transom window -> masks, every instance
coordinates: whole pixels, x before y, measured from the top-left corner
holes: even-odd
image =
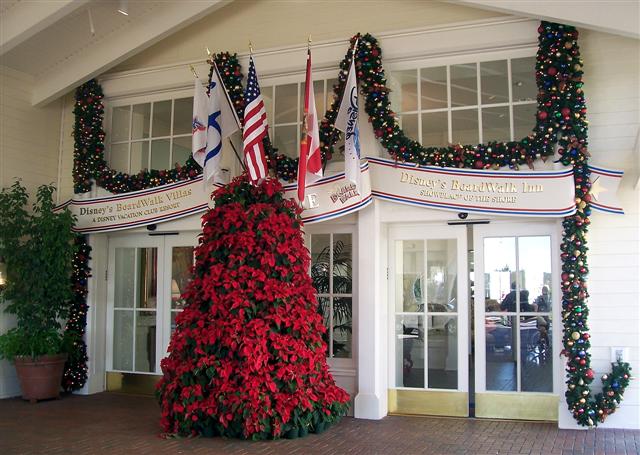
[[[440,66],[388,72],[388,84],[391,89],[391,107],[398,115],[399,122],[405,133],[425,146],[442,147],[452,143],[475,144],[493,141],[505,141],[518,140],[529,135],[535,123],[536,105],[535,57],[520,58]]]
[[[407,135],[425,146],[441,147],[452,143],[473,144],[495,141],[519,140],[531,133],[537,110],[535,72],[535,57],[526,57],[419,68],[388,72],[388,85],[391,90],[391,106],[398,116],[399,123]],[[193,105],[192,96],[144,103],[112,107],[109,149],[109,163],[112,168],[134,174],[144,169],[166,169],[186,162],[191,153],[191,121]],[[269,134],[272,144],[281,153],[294,158],[298,156],[304,103],[305,82],[295,82],[281,85],[268,85],[261,88],[269,124]],[[333,86],[337,84],[337,79],[314,80],[314,91],[318,115],[320,120],[334,99]],[[335,145],[334,161],[343,160],[343,139]]]
[[[306,87],[304,81],[282,85],[261,87],[262,94],[269,123],[269,136],[274,147],[278,149],[278,152],[294,158],[299,156],[299,146],[301,138],[302,119],[304,112],[304,96]],[[326,111],[334,100],[333,86],[337,84],[337,79],[314,80],[314,95],[316,103],[316,108],[319,120],[323,118]],[[334,146],[335,153],[332,159],[338,161],[344,158],[341,147],[342,141]]]
[[[311,234],[308,238],[310,243],[311,259],[311,277],[317,292],[319,306],[318,310],[322,315],[327,332],[324,339],[327,344],[327,358],[352,358],[352,340],[353,316],[352,233],[326,233],[322,234]]]
[[[115,106],[112,110],[110,136],[109,163],[112,168],[121,171],[135,174],[144,169],[166,169],[171,168],[178,164],[184,164],[191,154],[191,127],[193,107],[193,97],[187,97],[136,104]]]

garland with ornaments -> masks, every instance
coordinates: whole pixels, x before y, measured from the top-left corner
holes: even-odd
[[[539,28],[539,45],[536,60],[537,106],[536,123],[531,133],[521,140],[473,145],[454,144],[447,147],[425,147],[404,134],[391,107],[382,60],[382,51],[376,39],[369,34],[353,36],[349,50],[341,63],[333,101],[320,125],[320,138],[323,163],[331,159],[334,145],[341,135],[333,128],[356,38],[355,61],[360,90],[365,100],[364,108],[374,129],[375,136],[392,157],[401,162],[446,167],[484,169],[510,168],[516,170],[525,165],[532,169],[537,159],[546,160],[555,156],[563,165],[573,165],[577,212],[563,221],[562,264],[563,353],[567,358],[567,390],[565,394],[568,407],[578,423],[584,426],[595,426],[616,410],[631,377],[629,364],[619,361],[615,363],[611,372],[602,376],[603,391],[594,395],[590,388],[595,375],[591,367],[586,281],[588,273],[586,238],[590,221],[590,173],[588,165],[586,106],[582,85],[583,66],[577,41],[579,32],[573,27],[543,21]],[[104,146],[102,91],[96,81],[91,81],[78,89],[76,96],[76,151],[74,165],[75,192],[89,191],[92,178],[101,186],[114,193],[134,191],[197,176],[202,171],[190,158],[184,166],[176,165],[174,169],[144,171],[132,176],[109,169],[103,156]],[[213,56],[241,121],[244,105],[241,67],[235,54],[223,53]],[[279,153],[266,138],[265,143],[269,166],[281,180],[292,181],[296,178],[297,160]]]
[[[89,266],[91,248],[88,244],[86,236],[78,235],[75,240],[76,250],[72,264],[71,282],[73,293],[68,319],[65,328],[65,338],[67,345],[68,358],[65,364],[62,382],[62,386],[65,391],[71,391],[78,390],[84,386],[88,377],[87,360],[88,362],[87,348],[84,338],[86,327],[88,306],[86,300],[88,292],[88,280],[91,275],[91,270]]]

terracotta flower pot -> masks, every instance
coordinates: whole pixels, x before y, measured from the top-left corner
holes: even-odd
[[[30,357],[16,357],[14,361],[22,392],[22,398],[33,403],[43,399],[58,398],[60,393],[61,383],[64,366],[67,359],[67,354],[57,354],[59,355],[41,356],[34,359]]]

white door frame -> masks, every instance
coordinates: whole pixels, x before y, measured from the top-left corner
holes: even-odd
[[[388,269],[389,275],[388,298],[388,339],[390,343],[388,351],[388,388],[404,390],[427,390],[469,392],[468,369],[468,289],[467,248],[467,235],[466,226],[451,226],[440,223],[436,225],[422,223],[420,224],[401,224],[389,226],[388,249]],[[458,336],[457,340],[458,358],[458,385],[457,389],[437,389],[429,388],[426,382],[424,389],[396,387],[395,374],[396,363],[395,354],[395,318],[396,314],[395,305],[395,274],[396,240],[435,240],[437,239],[457,239],[457,318]],[[425,337],[425,370],[428,370],[428,343]],[[425,328],[428,323],[425,319]]]
[[[177,234],[172,233],[159,235],[139,234],[116,235],[108,237],[107,303],[105,361],[107,372],[116,372],[151,375],[161,374],[160,362],[166,355],[170,336],[171,298],[171,248],[177,246],[196,246],[198,232],[184,232]],[[115,248],[148,248],[151,247],[157,248],[157,282],[156,297],[156,353],[155,372],[135,372],[135,348],[134,351],[133,370],[114,370],[113,364],[114,310],[115,276]]]
[[[195,248],[198,244],[198,232],[183,232],[177,235],[172,234],[159,236],[164,239],[164,245],[165,263],[162,269],[164,287],[162,292],[164,301],[162,307],[162,330],[159,330],[162,334],[160,342],[160,358],[164,358],[168,353],[168,348],[171,335],[171,296],[172,274],[172,249],[175,247],[183,247],[192,246]]]
[[[533,221],[529,219],[525,221],[491,222],[491,224],[474,226],[474,285],[475,289],[474,302],[475,348],[475,393],[486,393],[486,367],[485,330],[484,318],[485,312],[485,304],[484,289],[485,285],[484,266],[484,254],[483,239],[493,237],[512,237],[546,235],[551,237],[551,246],[552,307],[552,330],[553,392],[545,395],[558,395],[562,389],[562,374],[561,370],[563,363],[557,356],[562,351],[561,310],[561,300],[562,296],[560,282],[560,222],[556,220],[540,221]],[[508,394],[533,393],[513,391],[505,392],[493,391],[489,393]]]

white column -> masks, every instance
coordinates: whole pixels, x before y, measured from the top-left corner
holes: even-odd
[[[383,248],[384,235],[380,221],[380,202],[375,200],[371,205],[358,213],[358,261],[359,267],[358,275],[358,393],[354,402],[354,414],[355,418],[380,419],[387,415],[387,344],[386,278],[386,252]]]
[[[90,255],[91,276],[88,282],[88,290],[87,303],[89,307],[87,317],[87,323],[85,335],[85,341],[87,345],[88,365],[88,378],[85,386],[75,393],[86,395],[102,392],[106,389],[105,378],[105,351],[106,329],[107,287],[106,275],[108,260],[108,237],[104,234],[97,234],[88,236],[88,242],[92,249]]]

